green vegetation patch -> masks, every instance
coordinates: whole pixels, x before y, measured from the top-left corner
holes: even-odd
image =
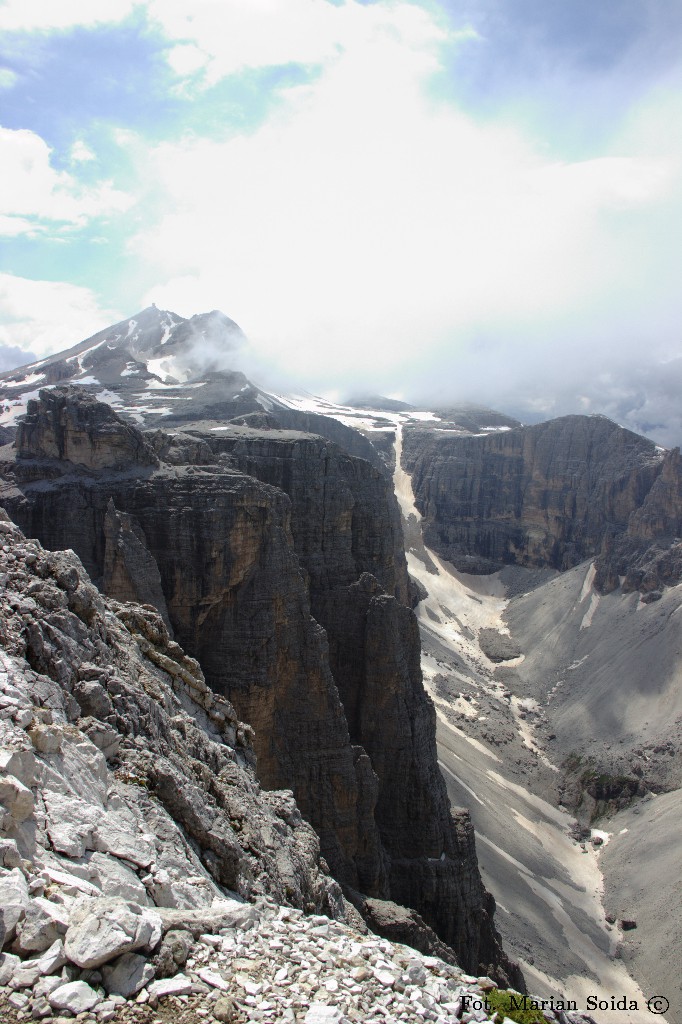
[[[502,1020],[505,1016],[519,1024],[548,1024],[540,1009],[531,1008],[529,1004],[533,1001],[532,997],[501,990],[492,990],[486,994],[486,1000],[493,1011],[497,1011],[499,1015],[498,1019]],[[523,1007],[526,1002],[526,1008]]]

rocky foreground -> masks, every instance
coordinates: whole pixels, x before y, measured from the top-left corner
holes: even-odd
[[[18,1011],[15,1019],[62,1019],[77,1015],[82,1022],[133,1021],[302,1021],[306,1024],[342,1024],[346,1022],[397,1022],[504,1021],[503,1014],[491,1017],[484,1007],[495,984],[488,978],[475,978],[434,957],[424,956],[407,947],[360,933],[335,920],[279,906],[263,898],[251,906],[223,900],[210,911],[132,912],[135,904],[119,904],[117,917],[98,914],[98,900],[89,901],[66,932],[41,958],[21,964],[10,954],[3,954],[0,980],[10,982],[0,990],[0,1004]],[[125,934],[115,926],[125,917],[146,916],[155,932],[143,951],[121,953]],[[580,1013],[544,1011],[547,1023],[580,1024],[592,1019]],[[148,945],[167,928],[155,955],[148,956]]]

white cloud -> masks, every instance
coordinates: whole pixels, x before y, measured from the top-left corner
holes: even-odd
[[[15,72],[8,68],[0,67],[0,90],[12,89],[18,80],[18,76]]]
[[[169,49],[167,53],[167,60],[173,70],[180,76],[191,76],[201,69],[205,67],[209,60],[208,55],[198,47],[192,44],[180,44]]]
[[[98,24],[117,23],[125,19],[133,10],[136,5],[136,0],[98,0],[94,3],[90,0],[11,0],[6,0],[0,6],[0,30],[9,31],[42,31],[70,29],[77,26],[90,27]]]
[[[10,236],[22,234],[42,234],[55,224],[79,227],[96,217],[104,216],[127,209],[132,199],[106,182],[94,187],[83,187],[71,174],[55,170],[51,163],[51,150],[41,137],[29,130],[13,130],[0,127],[0,163],[2,167],[3,187],[0,193],[0,233]]]
[[[341,52],[366,42],[370,36],[399,37],[414,52],[423,51],[435,41],[445,41],[446,33],[427,13],[414,3],[397,0],[369,6],[350,0],[338,5],[322,0],[199,0],[189,6],[176,0],[149,0],[147,7],[150,18],[159,24],[168,38],[184,44],[180,50],[170,50],[169,60],[179,74],[195,72],[203,62],[207,63],[207,81],[211,83],[245,69],[282,65],[293,63],[312,65],[327,63]]]
[[[158,302],[187,312],[219,306],[238,320],[266,357],[311,381],[364,373],[393,387],[422,373],[420,361],[454,376],[462,368],[482,381],[496,370],[469,348],[472,337],[494,337],[497,357],[509,361],[515,347],[530,361],[570,334],[571,323],[593,341],[599,329],[619,331],[636,302],[670,301],[664,230],[658,218],[680,222],[680,154],[657,133],[655,146],[639,133],[611,141],[595,159],[558,163],[522,131],[490,121],[482,124],[428,93],[429,76],[438,65],[441,30],[423,11],[404,4],[362,5],[327,6],[330,17],[353,16],[353,29],[312,84],[289,90],[270,120],[254,134],[224,139],[191,139],[160,145],[148,154],[166,213],[129,246],[157,270],[160,286],[149,294]],[[249,60],[276,59],[264,44]],[[419,33],[402,31],[417,16]],[[322,33],[316,43],[318,55],[327,46]],[[669,102],[667,124],[677,123]],[[302,53],[295,40],[289,52]]]
[[[92,161],[96,159],[96,155],[87,145],[83,140],[76,140],[72,146],[70,152],[70,159],[72,163],[80,163]]]
[[[103,306],[89,289],[62,282],[36,280],[0,273],[0,346],[14,346],[37,353],[41,357],[70,346],[98,331],[105,325],[123,318],[119,313]]]

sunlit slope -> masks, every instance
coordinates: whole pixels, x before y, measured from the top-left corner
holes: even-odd
[[[676,755],[682,736],[682,585],[665,589],[660,600],[645,604],[638,592],[624,594],[619,590],[602,597],[592,588],[593,570],[589,562],[559,576],[527,594],[512,599],[504,615],[505,621],[525,656],[512,670],[500,669],[497,673],[514,693],[536,699],[542,705],[548,719],[549,734],[556,734],[548,748],[558,765],[573,754],[595,762],[599,769],[612,774],[635,775],[651,788],[672,788],[682,783],[682,765]]]

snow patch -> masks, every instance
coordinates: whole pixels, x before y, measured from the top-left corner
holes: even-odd
[[[113,406],[122,407],[124,403],[119,395],[106,388],[105,388],[98,392],[95,396],[97,400]]]
[[[165,378],[172,377],[177,381],[187,380],[190,371],[180,370],[173,356],[164,356],[157,359],[147,360],[147,368],[149,372],[160,378],[165,382]],[[152,387],[153,382],[148,382],[148,387]],[[164,386],[158,383],[153,386]]]
[[[590,605],[581,622],[580,629],[586,629],[591,626],[593,617],[600,601],[600,596],[594,592],[591,597]]]
[[[591,591],[593,582],[596,575],[596,569],[594,561],[588,568],[578,601],[580,605]]]
[[[26,413],[28,402],[33,399],[38,399],[39,394],[39,390],[49,390],[54,388],[56,384],[50,384],[42,388],[23,393],[17,397],[10,400],[0,400],[0,425],[7,426],[12,426],[16,425],[18,419]]]
[[[19,380],[8,381],[7,386],[12,388],[34,384],[45,377],[44,373],[33,373]]]

